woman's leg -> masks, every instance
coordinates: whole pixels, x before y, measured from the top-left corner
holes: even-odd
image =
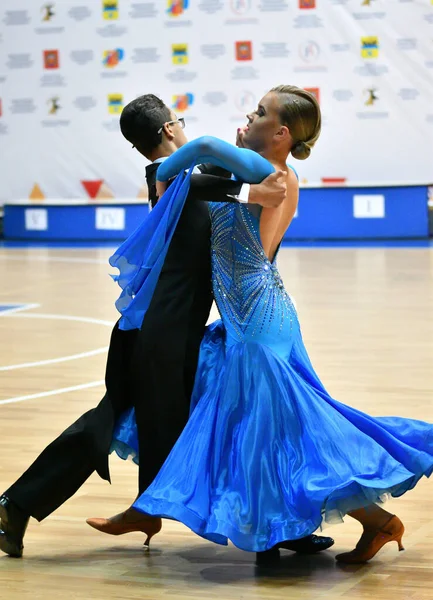
[[[358,509],[347,514],[362,524],[363,528],[363,532],[355,548],[350,552],[339,554],[336,558],[339,562],[348,563],[364,563],[373,558],[378,551],[387,543],[393,541],[397,542],[400,550],[404,549],[401,542],[404,531],[404,526],[398,517],[394,515],[374,504],[372,504],[364,508]]]
[[[360,522],[364,529],[365,530],[372,530],[376,531],[382,528],[394,515],[383,509],[375,504],[371,504],[365,508],[358,509],[347,514],[359,522]]]

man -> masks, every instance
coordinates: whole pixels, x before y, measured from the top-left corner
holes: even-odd
[[[150,305],[140,330],[121,331],[118,322],[112,331],[106,369],[106,393],[97,407],[84,414],[46,448],[29,468],[0,498],[0,549],[11,556],[20,557],[23,552],[23,539],[30,516],[41,521],[72,496],[95,470],[104,479],[110,481],[108,459],[114,427],[121,414],[132,405],[135,409],[139,441],[139,494],[145,490],[158,472],[186,423],[200,344],[212,302],[210,282],[210,224],[206,202],[196,200],[238,201],[233,196],[241,191],[241,185],[224,177],[206,176],[208,183],[203,186],[203,175],[196,175],[191,184],[191,190],[172,240]],[[121,121],[122,132],[147,159],[156,161],[170,154],[186,141],[180,122],[161,100],[152,95],[145,95],[124,108]],[[284,199],[285,187],[276,172],[261,184],[246,190],[250,202],[259,201],[274,206]],[[146,169],[151,201],[155,203],[155,164]]]

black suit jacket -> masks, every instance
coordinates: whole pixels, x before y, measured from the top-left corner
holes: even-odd
[[[193,175],[190,190],[168,250],[151,302],[140,329],[136,336],[129,371],[128,385],[134,401],[139,435],[140,459],[139,487],[141,492],[152,482],[182,431],[189,417],[189,411],[200,347],[213,300],[211,278],[211,259],[210,248],[211,226],[207,200],[235,202],[228,194],[238,194],[242,185],[227,178],[227,173],[212,166],[199,166],[203,174]],[[151,204],[156,203],[156,172],[159,164],[152,164],[145,169]],[[225,174],[224,178],[211,173]]]

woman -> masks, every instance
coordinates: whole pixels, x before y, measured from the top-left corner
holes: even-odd
[[[374,418],[331,399],[315,373],[303,344],[297,312],[283,285],[275,263],[278,248],[297,208],[298,182],[294,170],[285,167],[289,153],[300,160],[308,157],[320,133],[321,119],[319,106],[312,95],[293,86],[278,86],[265,95],[256,112],[248,116],[248,124],[238,135],[239,150],[213,138],[202,138],[184,146],[158,168],[158,179],[164,181],[196,162],[214,161],[242,178],[252,174],[261,179],[274,169],[287,170],[287,196],[281,207],[252,210],[246,204],[210,205],[212,225],[212,277],[214,294],[222,319],[209,327],[202,343],[189,422],[155,480],[132,506],[147,516],[149,538],[159,530],[160,516],[181,521],[202,537],[224,545],[229,540],[246,551],[265,551],[277,546],[282,540],[299,539],[315,531],[323,520],[334,522],[348,514],[363,524],[364,531],[354,551],[336,556],[340,562],[366,562],[387,542],[396,541],[401,550],[404,527],[399,519],[378,506],[386,495],[400,496],[433,471],[433,425],[396,417]],[[181,175],[176,189],[185,185],[185,175]],[[134,293],[129,308],[134,312]]]

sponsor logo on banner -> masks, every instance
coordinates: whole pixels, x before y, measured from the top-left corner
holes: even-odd
[[[57,50],[46,50],[43,52],[44,64],[44,68],[47,69],[58,69],[59,67],[59,51]]]
[[[107,98],[108,98],[108,110],[110,114],[117,115],[121,113],[123,108],[123,95],[121,94],[109,94]]]
[[[172,60],[173,64],[178,65],[185,65],[189,63],[188,54],[188,44],[172,44]]]
[[[103,18],[107,20],[117,20],[119,17],[118,0],[103,0],[102,5],[103,3]]]
[[[236,61],[248,61],[252,60],[252,41],[239,41],[235,43],[236,55]]]
[[[172,95],[172,108],[179,112],[183,112],[187,110],[194,102],[194,96],[190,93],[180,95]]]
[[[119,48],[112,50],[105,50],[103,53],[103,61],[102,59],[103,65],[107,68],[114,68],[123,60],[124,56],[124,49]]]
[[[315,9],[316,7],[316,0],[299,0],[299,8],[302,9]]]
[[[367,59],[374,58],[378,58],[379,52],[379,42],[378,37],[374,36],[367,37],[361,37],[361,56]]]
[[[236,97],[235,102],[236,107],[240,112],[247,113],[255,109],[256,105],[256,98],[254,94],[250,91],[244,90]]]
[[[307,42],[303,43],[299,46],[299,55],[302,60],[307,63],[312,63],[316,62],[319,58],[321,53],[320,46],[315,41],[309,40]]]
[[[370,106],[374,105],[377,100],[379,100],[379,98],[376,93],[378,91],[374,88],[369,88],[365,90],[364,89],[364,94],[368,95],[367,96],[365,103],[366,106]]]
[[[317,101],[320,105],[320,89],[317,87],[307,87],[303,89],[313,95],[314,95]]]
[[[49,107],[48,113],[51,115],[55,115],[61,108],[60,104],[59,103],[59,97],[56,97],[58,96],[50,98],[47,102],[47,103]]]
[[[56,15],[55,4],[52,2],[47,2],[42,5],[40,9],[41,19],[43,26],[34,28],[37,34],[59,34],[64,32],[65,27],[56,25],[55,21],[57,21]]]
[[[172,17],[177,17],[183,14],[185,10],[189,8],[189,0],[167,0],[167,13]]]
[[[230,6],[233,12],[238,15],[245,15],[251,8],[251,0],[231,0],[230,2]]]
[[[51,21],[52,19],[55,15],[54,8],[54,4],[52,3],[47,3],[41,8],[42,16],[42,21],[47,22]]]

